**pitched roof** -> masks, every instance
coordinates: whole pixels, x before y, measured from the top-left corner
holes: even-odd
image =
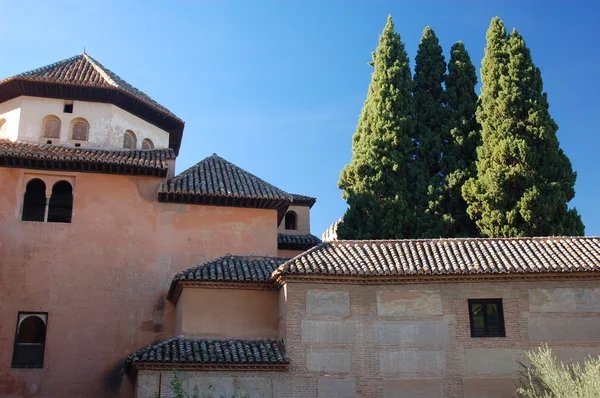
[[[38,169],[64,170],[86,172],[99,172],[113,174],[124,174],[147,175],[166,177],[168,169],[167,160],[175,159],[174,149],[133,150],[108,150],[85,148],[77,148],[56,145],[38,144],[0,139],[0,167],[18,167]]]
[[[525,274],[546,272],[557,273],[592,271],[600,271],[600,237],[540,237],[539,238],[473,239],[392,240],[386,241],[335,241],[321,244],[283,264],[273,276],[284,275],[324,276],[349,277],[418,276],[492,274]]]
[[[297,194],[289,194],[291,195],[293,199],[292,201],[292,205],[301,206],[308,206],[310,209],[315,204],[316,200],[316,198],[308,196]]]
[[[278,249],[283,250],[307,250],[321,243],[321,240],[317,237],[311,234],[288,234],[278,233]]]
[[[280,222],[292,199],[291,195],[233,164],[215,154],[213,154],[159,186],[159,201],[166,202],[198,204],[209,205],[277,209]]]
[[[168,293],[167,298],[176,302],[180,293],[179,287],[181,282],[221,282],[244,283],[269,283],[272,273],[282,264],[289,259],[284,257],[246,256],[233,255],[229,254],[185,270],[178,273],[174,276]]]
[[[240,368],[283,368],[290,362],[285,353],[283,341],[267,340],[210,340],[180,336],[155,344],[151,345],[132,354],[127,359],[128,366],[142,367],[147,364],[154,368],[166,367],[170,369],[175,365],[185,365],[189,367]]]
[[[92,101],[112,103],[154,124],[170,133],[170,139],[169,146],[178,153],[182,137],[184,122],[167,109],[141,91],[131,85],[84,52],[85,53],[5,79],[0,82],[0,103],[19,96],[24,95]]]

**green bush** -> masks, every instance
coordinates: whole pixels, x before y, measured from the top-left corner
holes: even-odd
[[[520,385],[517,390],[517,397],[522,398],[600,398],[600,357],[594,358],[588,356],[582,367],[578,364],[565,364],[557,361],[550,348],[543,346],[537,350],[526,352],[531,365],[527,366],[521,364],[522,368],[520,381]]]

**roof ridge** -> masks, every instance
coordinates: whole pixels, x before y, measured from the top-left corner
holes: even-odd
[[[539,241],[555,239],[565,239],[569,240],[576,239],[600,239],[600,236],[536,236],[532,237],[509,237],[505,238],[501,237],[488,238],[484,237],[446,238],[412,238],[390,239],[375,239],[357,240],[351,239],[349,240],[339,239],[331,241],[323,242],[337,245],[341,244],[362,243],[375,243],[398,242],[432,242],[455,241],[521,241],[534,240]]]
[[[97,61],[85,52],[80,55],[85,59],[85,60],[91,64],[93,68],[97,71],[104,80],[111,85],[117,88],[120,88],[120,86],[110,75],[105,69],[104,66]]]
[[[79,54],[74,56],[57,61],[52,63],[14,75],[15,76],[10,76],[0,81],[0,82],[11,79],[15,77],[26,77],[35,73],[48,69],[53,68],[59,65],[65,64],[73,61],[79,58],[83,57],[83,54]]]

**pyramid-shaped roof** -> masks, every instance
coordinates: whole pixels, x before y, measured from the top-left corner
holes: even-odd
[[[116,105],[133,114],[161,128],[170,133],[169,146],[178,153],[182,137],[184,122],[167,109],[141,91],[131,85],[84,52],[79,55],[5,79],[0,82],[0,103],[22,95],[110,103]]]
[[[159,187],[159,201],[168,202],[255,208],[277,209],[281,220],[293,198],[290,194],[278,188],[215,154],[213,154],[164,183]]]

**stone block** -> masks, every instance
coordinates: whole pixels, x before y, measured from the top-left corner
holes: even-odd
[[[529,289],[530,312],[600,312],[600,288],[550,288],[546,289]]]
[[[343,373],[349,373],[351,370],[351,355],[349,351],[312,351],[307,353],[307,368],[309,371],[320,372]]]
[[[349,316],[350,312],[350,303],[349,292],[329,290],[308,290],[306,297],[306,308],[308,314],[321,315],[344,316]]]
[[[303,320],[301,326],[301,336],[303,342],[314,343],[347,344],[354,344],[355,338],[355,326],[353,322],[347,321]]]
[[[352,379],[341,379],[319,378],[317,387],[318,391],[318,398],[354,398],[356,395],[356,381]]]
[[[507,378],[463,378],[463,388],[464,398],[497,398],[514,397],[518,383],[517,379]]]
[[[210,392],[215,397],[231,397],[236,394],[253,398],[273,398],[272,381],[270,377],[226,376],[205,376],[206,373],[193,371],[183,371],[179,374],[181,378],[184,390],[191,396],[195,387],[202,392]],[[170,387],[170,382],[173,376],[173,372],[164,372],[162,379],[162,396],[169,397]]]
[[[394,323],[386,322],[379,322],[374,324],[374,339],[375,343],[384,344],[396,344],[418,342],[445,342],[449,340],[449,326],[447,322],[398,322]]]
[[[377,292],[377,310],[378,316],[394,317],[405,316],[434,316],[443,314],[441,296],[440,291],[430,290],[421,290],[417,291],[407,290],[402,291],[382,292]]]
[[[443,385],[444,381],[441,379],[424,379],[420,380],[383,380],[383,398],[441,398],[444,396],[443,391]]]
[[[446,365],[445,351],[403,350],[382,350],[380,353],[380,372],[387,375],[423,374],[439,374],[444,372]]]
[[[528,324],[530,341],[598,341],[600,326],[600,318],[531,318]]]
[[[517,356],[516,350],[511,348],[472,348],[465,349],[466,371],[467,375],[515,375],[518,369]]]
[[[550,344],[553,353],[556,357],[558,361],[565,363],[578,363],[582,365],[589,356],[597,358],[600,354],[600,347],[587,347],[583,348],[567,347],[552,347]]]
[[[150,371],[140,370],[137,375],[136,379],[135,388],[135,398],[155,398],[160,388],[160,371]]]

